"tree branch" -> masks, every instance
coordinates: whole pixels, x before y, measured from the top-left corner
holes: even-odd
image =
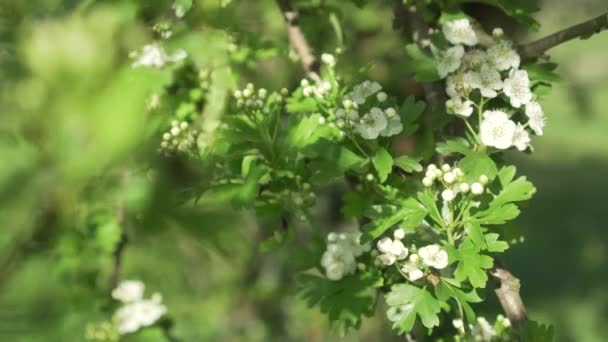
[[[514,327],[520,329],[524,327],[527,320],[527,311],[519,292],[520,290],[520,280],[504,267],[498,259],[495,259],[496,265],[489,273],[496,282],[495,292],[508,319],[510,320]]]
[[[573,39],[586,37],[604,30],[608,29],[608,12],[595,18],[562,30],[540,39],[524,44],[520,45],[518,49],[523,60],[540,56],[546,51],[556,46]]]
[[[312,50],[299,24],[299,13],[294,9],[290,0],[276,0],[287,26],[288,37],[290,44],[295,51],[297,53],[304,68],[307,73],[308,77],[316,81],[320,81],[319,70],[320,66],[312,52]]]

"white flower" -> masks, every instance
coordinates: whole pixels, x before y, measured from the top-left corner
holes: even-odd
[[[529,134],[525,129],[524,126],[519,123],[518,122],[516,129],[513,139],[513,144],[519,151],[523,151],[527,149],[531,141]]]
[[[443,179],[447,184],[451,184],[455,182],[456,180],[456,175],[452,172],[448,172],[444,174]]]
[[[487,51],[488,61],[495,66],[498,70],[502,71],[511,69],[515,69],[519,68],[520,62],[520,57],[516,51],[512,47],[512,43],[507,40],[501,40],[493,45],[489,47]]]
[[[493,29],[492,32],[493,37],[497,38],[501,38],[504,34],[503,28],[497,27]]]
[[[117,321],[118,331],[121,335],[135,332],[141,328],[144,327],[150,326],[157,322],[162,316],[166,314],[167,310],[165,306],[155,300],[142,300],[140,301],[132,302],[118,309],[114,316],[114,320]]]
[[[415,281],[423,277],[424,275],[423,271],[419,268],[418,263],[419,257],[415,254],[411,254],[407,262],[402,266],[401,270],[405,273],[406,273],[408,280],[413,281]]]
[[[370,112],[366,114],[361,118],[361,122],[356,126],[357,130],[361,136],[365,139],[376,139],[380,133],[382,131],[386,128],[388,124],[387,119],[384,113],[380,108],[373,107]]]
[[[383,102],[387,100],[388,97],[386,93],[384,92],[380,92],[378,93],[377,93],[376,97],[379,102]]]
[[[326,266],[326,275],[328,279],[336,281],[341,279],[344,277],[345,273],[345,264],[342,262],[333,262],[335,263],[331,263]]]
[[[527,72],[524,70],[513,70],[510,74],[509,78],[505,79],[503,83],[503,90],[505,94],[509,97],[511,105],[516,108],[518,108],[523,104],[529,103],[532,99],[532,93],[529,87],[529,80]]]
[[[418,254],[421,258],[425,265],[433,267],[437,269],[441,269],[445,268],[448,264],[448,257],[447,252],[441,249],[439,245],[433,244],[421,248],[418,250]]]
[[[141,281],[131,280],[125,280],[120,283],[112,292],[112,298],[120,301],[126,303],[138,301],[142,299],[143,297],[145,285]]]
[[[185,50],[180,49],[174,55],[169,56],[161,46],[157,44],[148,44],[143,47],[141,52],[137,53],[138,57],[136,61],[132,65],[132,67],[154,67],[159,68],[163,67],[166,63],[171,62],[178,62],[186,58],[187,54]]]
[[[472,106],[473,102],[469,100],[463,101],[460,97],[456,96],[457,97],[453,97],[446,101],[446,108],[452,113],[459,116],[464,117],[468,117],[472,114],[474,109]]]
[[[464,323],[462,319],[455,319],[452,321],[453,327],[457,329],[460,334],[465,334]]]
[[[339,280],[349,274],[353,274],[356,270],[356,258],[369,249],[369,245],[361,245],[359,241],[361,233],[357,232],[351,233],[343,233],[339,234],[333,233],[329,233],[327,237],[328,242],[326,250],[321,259],[321,264],[325,271],[327,278],[331,280]]]
[[[475,88],[479,88],[482,96],[489,98],[493,98],[497,96],[496,90],[502,89],[503,85],[500,73],[495,69],[486,64],[481,67],[479,74],[479,85]]]
[[[398,259],[396,260],[402,260],[406,258],[408,254],[408,250],[400,240],[393,240],[390,252],[392,254]]]
[[[429,187],[433,185],[433,178],[425,177],[424,177],[422,181],[422,182],[425,187]]]
[[[442,30],[445,37],[449,42],[455,45],[458,44],[464,44],[469,46],[473,46],[478,43],[478,39],[468,19],[459,19],[454,21],[446,22],[443,26]]]
[[[403,130],[403,126],[400,118],[396,113],[396,112],[393,108],[389,108],[384,111],[387,119],[387,126],[380,133],[381,136],[387,137],[399,134]]]
[[[399,228],[394,231],[393,235],[395,239],[402,240],[405,236],[405,231],[403,229]]]
[[[525,112],[529,119],[529,125],[536,135],[543,136],[543,131],[545,124],[545,119],[543,110],[540,104],[535,101],[531,101],[526,105]]]
[[[465,73],[456,73],[448,76],[446,80],[446,92],[451,98],[458,97],[464,93],[468,93],[473,87],[465,80]]]
[[[478,69],[481,65],[485,64],[487,59],[487,55],[485,51],[477,49],[475,49],[465,53],[462,60],[462,65],[469,69]]]
[[[475,195],[479,195],[483,193],[484,191],[484,187],[481,183],[475,182],[472,184],[471,185],[471,192]]]
[[[455,198],[456,194],[451,189],[447,189],[443,191],[441,195],[443,200],[447,202],[449,202],[453,200]]]
[[[392,239],[388,237],[384,237],[377,242],[377,246],[378,250],[382,253],[390,253],[392,245]]]
[[[390,237],[385,237],[377,242],[377,246],[378,250],[383,254],[378,255],[378,260],[383,264],[388,266],[394,264],[398,260],[402,260],[406,258],[408,254],[408,250],[399,239],[392,240]]]
[[[376,82],[374,82],[367,80],[358,85],[354,86],[353,90],[345,95],[345,99],[349,100],[359,105],[361,105],[365,103],[366,98],[376,93],[383,88]]]
[[[492,341],[496,335],[496,333],[493,328],[489,323],[484,317],[477,317],[477,325],[473,328],[471,333],[474,337],[476,341]]]
[[[506,149],[512,146],[514,136],[516,128],[516,124],[512,121],[511,121],[506,113],[500,110],[488,110],[483,113],[483,119],[480,128],[480,138],[482,143],[488,146],[492,146],[501,149]]]
[[[393,265],[396,261],[396,256],[392,254],[386,253],[384,254],[380,254],[378,257],[378,259],[383,265],[388,266]]]
[[[465,193],[467,193],[470,189],[470,188],[469,184],[465,183],[460,183],[458,188],[460,192]]]
[[[437,70],[440,77],[443,78],[449,74],[455,71],[459,68],[461,64],[461,60],[464,54],[464,49],[462,45],[458,45],[439,52],[437,64]]]
[[[321,61],[330,67],[334,67],[336,63],[335,57],[332,54],[324,53],[321,56]]]

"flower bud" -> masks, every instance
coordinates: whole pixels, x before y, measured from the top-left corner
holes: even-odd
[[[235,90],[233,94],[236,99],[241,99],[243,95],[241,91],[239,90]]]
[[[456,177],[453,172],[448,172],[444,174],[443,179],[447,184],[451,184],[455,182],[456,178]]]
[[[479,195],[483,193],[484,191],[484,186],[480,183],[476,182],[471,185],[471,192],[476,195]]]
[[[470,189],[470,188],[469,184],[465,183],[461,183],[459,186],[459,191],[463,193],[467,193]]]
[[[342,104],[343,104],[343,107],[347,110],[351,109],[353,106],[353,102],[349,99],[345,99]]]
[[[443,200],[448,202],[453,200],[455,198],[455,194],[451,189],[447,189],[443,191],[441,195]]]
[[[260,99],[264,99],[265,98],[267,94],[267,90],[263,88],[260,88],[258,91],[258,96]]]
[[[376,96],[378,101],[381,102],[382,102],[386,101],[388,97],[386,93],[384,92],[379,92]]]
[[[303,87],[304,88],[309,86],[309,81],[306,79],[302,79],[300,83],[301,87]]]
[[[502,28],[496,27],[498,28],[494,28],[492,32],[493,37],[497,38],[501,38],[504,34],[504,32]]]
[[[403,229],[399,228],[396,230],[395,230],[393,235],[395,239],[402,240],[405,236],[405,231]]]
[[[487,184],[489,180],[487,176],[485,175],[481,175],[479,179],[479,181],[482,185],[486,185]]]
[[[441,166],[441,170],[444,172],[449,172],[451,169],[450,165],[446,164],[444,164]]]
[[[433,179],[432,179],[428,177],[424,177],[422,181],[422,182],[425,187],[429,187],[433,185]]]
[[[366,176],[366,180],[371,182],[372,181],[375,179],[374,175],[370,173],[369,172]]]

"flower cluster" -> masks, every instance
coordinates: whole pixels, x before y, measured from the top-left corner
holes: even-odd
[[[143,299],[145,285],[140,281],[128,280],[120,283],[112,292],[112,297],[124,304],[116,312],[114,316],[114,320],[118,328],[118,332],[122,335],[135,332],[142,328],[150,326],[156,323],[159,319],[165,315],[167,311],[166,307],[162,303],[162,296],[158,293],[153,294],[150,299]]]
[[[489,180],[487,176],[483,175],[480,176],[477,182],[468,183],[464,181],[464,174],[461,169],[455,166],[453,167],[447,164],[442,165],[440,169],[433,164],[429,164],[422,182],[425,187],[431,187],[438,183],[443,186],[441,197],[445,202],[450,202],[455,199],[459,193],[464,194],[470,193],[474,195],[480,195],[484,193],[485,187]]]
[[[494,325],[491,325],[485,317],[477,317],[475,324],[470,323],[468,326],[474,341],[487,342],[508,339],[511,326],[510,320],[499,314],[496,319]],[[451,322],[460,335],[465,335],[465,326],[462,319],[455,319]]]
[[[384,237],[378,241],[376,246],[380,254],[377,257],[378,262],[386,266],[391,266],[401,261],[406,260],[402,263],[397,265],[409,281],[414,281],[424,277],[424,267],[431,267],[439,270],[445,268],[448,264],[448,255],[439,245],[433,244],[419,248],[416,253],[409,254],[409,250],[405,246],[402,241],[406,235],[403,229],[399,228],[393,232],[393,239],[389,237]]]
[[[322,257],[321,264],[325,271],[328,279],[336,281],[341,279],[347,275],[352,274],[356,271],[357,265],[356,258],[360,256],[365,252],[369,250],[369,246],[360,244],[361,232],[345,233],[332,233],[327,234],[327,248]]]
[[[502,30],[494,29],[494,42],[486,48],[478,47],[479,40],[468,18],[446,22],[443,26],[443,35],[452,46],[437,52],[437,71],[442,78],[446,77],[446,91],[450,98],[446,103],[447,111],[466,120],[473,114],[475,107],[479,114],[479,134],[473,132],[481,144],[503,150],[514,147],[522,152],[530,146],[530,132],[540,136],[543,132],[545,120],[543,111],[539,103],[535,101],[527,71],[520,69],[520,57],[509,40],[502,38]],[[498,108],[484,111],[484,104],[495,99],[503,99],[492,102],[502,106],[507,103],[512,108]]]
[[[191,128],[189,123],[185,121],[178,122],[176,119],[171,122],[171,128],[162,135],[162,140],[160,145],[159,152],[166,156],[179,152],[185,153],[196,149],[198,136],[199,134],[198,130]]]
[[[187,58],[187,52],[181,49],[177,50],[174,54],[170,55],[165,51],[163,47],[158,44],[147,44],[139,51],[135,51],[130,54],[130,57],[137,59],[133,62],[132,67],[146,67],[161,68],[169,63],[177,63]]]
[[[350,92],[345,95],[342,103],[342,107],[338,108],[335,113],[337,127],[341,129],[349,129],[359,134],[362,138],[370,140],[378,138],[378,136],[389,137],[400,133],[404,129],[400,118],[394,107],[385,105],[388,99],[388,95],[382,91],[382,87],[376,82],[367,80],[355,86]],[[366,114],[360,115],[361,111]]]

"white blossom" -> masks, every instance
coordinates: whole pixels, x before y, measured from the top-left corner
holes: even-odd
[[[393,235],[395,239],[402,240],[405,236],[405,231],[401,228],[399,228],[394,231]]]
[[[330,67],[334,67],[336,63],[336,59],[335,58],[332,54],[324,53],[321,56],[321,58],[322,62]]]
[[[459,191],[463,193],[467,193],[470,189],[470,187],[468,183],[460,183],[459,186]]]
[[[455,197],[456,195],[453,190],[449,189],[445,189],[441,194],[441,196],[444,201],[448,202],[452,201]]]
[[[166,52],[160,45],[156,44],[148,44],[142,48],[141,52],[135,53],[138,56],[136,60],[132,65],[132,67],[151,67],[160,68],[169,62],[178,62],[186,58],[187,54],[184,50],[180,49],[174,54],[170,56]]]
[[[388,96],[385,92],[381,92],[377,93],[376,97],[379,102],[383,102],[387,100]]]
[[[460,19],[447,22],[443,25],[442,30],[445,37],[449,42],[455,45],[458,44],[464,44],[470,46],[474,46],[479,42],[477,37],[468,19]]]
[[[126,305],[118,309],[118,310],[115,314],[114,318],[117,322],[119,334],[123,334],[132,333],[140,329],[140,328],[150,326],[157,322],[164,314],[165,316],[167,310],[165,306],[153,300],[141,300]]]
[[[464,73],[455,73],[448,76],[446,80],[446,92],[451,98],[458,97],[464,94],[469,92],[472,88],[470,84],[466,82]]]
[[[383,264],[388,266],[394,264],[398,260],[402,260],[406,258],[409,251],[399,239],[394,240],[388,237],[385,237],[377,242],[377,248],[382,253],[378,256],[378,260]]]
[[[457,329],[460,334],[464,334],[465,332],[463,319],[454,319],[452,322],[453,327]]]
[[[501,40],[488,48],[487,53],[488,61],[495,66],[498,70],[502,71],[511,69],[515,69],[519,68],[520,62],[520,57],[518,53],[512,48],[512,43],[507,40]]]
[[[359,105],[365,104],[366,98],[376,93],[383,88],[376,82],[367,80],[355,86],[354,86],[353,90],[345,95],[345,99],[349,100]]]
[[[138,301],[142,299],[143,297],[145,285],[141,281],[133,280],[125,280],[120,283],[111,293],[113,299],[120,301],[124,303],[128,303]]]
[[[487,59],[487,54],[485,51],[478,49],[474,49],[465,53],[462,59],[462,64],[465,68],[470,69],[479,69],[482,65],[486,63]]]
[[[503,82],[500,74],[497,70],[490,66],[484,63],[481,68],[479,75],[479,84],[474,87],[480,89],[481,95],[488,98],[493,98],[497,96],[496,90],[500,90],[503,86]]]
[[[406,273],[408,280],[413,281],[415,281],[423,277],[424,275],[423,271],[420,268],[418,264],[419,258],[420,257],[416,254],[412,254],[408,259],[401,269],[404,273]]]
[[[515,146],[519,151],[523,151],[527,149],[531,141],[529,134],[525,129],[525,127],[519,123],[518,123],[514,134],[513,141],[513,146]]]
[[[545,124],[545,119],[543,110],[540,104],[535,101],[531,101],[526,105],[525,112],[529,119],[529,125],[536,135],[543,136],[543,131]]]
[[[457,45],[455,46],[439,52],[437,64],[437,70],[440,77],[443,78],[449,74],[455,71],[459,68],[461,64],[461,60],[464,54],[464,47],[461,45]]]
[[[422,181],[422,182],[425,187],[429,187],[433,185],[433,180],[432,178],[424,177]]]
[[[475,183],[471,184],[471,193],[475,194],[473,195],[478,195],[483,194],[484,190],[484,186],[481,183],[477,182],[473,182]]]
[[[437,269],[441,269],[445,268],[448,264],[448,257],[447,252],[441,249],[439,245],[433,244],[421,248],[418,250],[418,254],[422,260],[425,265],[433,267]]]
[[[339,234],[333,233],[329,233],[327,237],[328,242],[326,250],[322,256],[321,261],[321,265],[325,270],[327,278],[331,280],[341,280],[344,276],[355,273],[357,264],[355,259],[369,249],[369,246],[360,244],[359,240],[361,235],[358,231],[351,233],[343,233]]]
[[[511,105],[516,108],[519,108],[522,104],[524,105],[528,103],[532,100],[532,93],[529,86],[530,81],[529,80],[527,72],[524,70],[513,70],[510,74],[509,78],[505,79],[503,83],[503,90],[505,94],[509,97]]]
[[[384,111],[387,119],[387,125],[380,133],[381,136],[389,137],[390,136],[396,135],[402,132],[403,128],[400,117],[396,113],[396,112],[393,108],[389,108]]]
[[[483,119],[480,126],[480,139],[483,144],[501,149],[506,149],[512,146],[514,136],[516,128],[516,124],[512,121],[506,113],[500,110],[488,110],[483,113]]]
[[[452,113],[459,116],[464,117],[468,117],[472,114],[474,110],[472,101],[468,100],[463,101],[461,97],[455,96],[457,97],[453,97],[446,101],[446,108]]]
[[[496,333],[493,328],[489,323],[484,317],[477,317],[477,324],[473,328],[471,332],[474,337],[476,341],[480,341],[487,342],[493,341],[496,336]]]
[[[374,106],[370,111],[361,118],[360,123],[356,127],[359,134],[365,139],[376,139],[380,133],[387,127],[388,123],[386,116],[382,110]]]

